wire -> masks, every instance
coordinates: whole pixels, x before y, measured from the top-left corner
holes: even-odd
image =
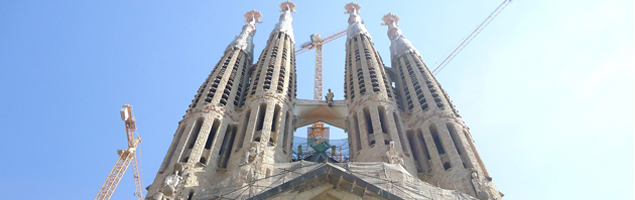
[[[448,63],[452,61],[471,41],[502,11],[510,2],[511,4],[511,0],[504,0],[482,23],[477,26],[475,30],[470,33],[467,38],[464,39],[458,47],[454,49],[454,51],[439,64],[432,72],[435,75],[439,73],[444,67],[448,65]]]

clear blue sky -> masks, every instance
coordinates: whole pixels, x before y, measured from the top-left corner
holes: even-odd
[[[151,183],[164,157],[177,125],[198,88],[221,56],[224,49],[241,29],[246,11],[256,9],[263,13],[263,24],[257,24],[255,55],[259,55],[271,30],[278,19],[279,1],[100,1],[6,1],[0,1],[0,155],[0,199],[90,199],[94,197],[117,159],[116,149],[126,147],[124,126],[118,113],[122,103],[132,104],[143,141],[141,151],[144,187]],[[634,29],[632,0],[581,1],[567,0],[541,1],[515,0],[460,54],[437,77],[461,113],[475,138],[477,147],[498,188],[510,199],[633,199],[634,83]],[[503,0],[466,1],[360,1],[362,16],[378,50],[388,66],[390,58],[385,26],[380,26],[382,16],[389,12],[397,14],[404,34],[421,53],[428,66],[434,67]],[[326,36],[344,30],[347,25],[343,7],[349,1],[298,1],[293,23],[297,43],[304,43],[314,31]],[[344,38],[325,45],[324,51],[324,88],[332,88],[338,100],[343,97],[344,61]],[[297,58],[299,98],[312,99],[313,51]],[[133,199],[134,185],[130,170],[120,184],[112,199]],[[333,130],[332,137],[341,138],[343,134]],[[299,129],[295,135],[306,135],[305,129]]]

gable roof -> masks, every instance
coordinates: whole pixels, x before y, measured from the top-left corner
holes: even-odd
[[[288,197],[310,199],[310,195],[302,195],[309,191],[314,196],[322,194],[329,188],[335,192],[341,192],[366,199],[428,199],[443,200],[447,199],[472,200],[476,198],[454,190],[445,190],[430,184],[410,175],[401,165],[377,162],[369,163],[317,163],[301,161],[292,163],[270,164],[259,164],[272,173],[261,178],[257,178],[247,182],[238,180],[245,179],[251,179],[252,176],[244,176],[252,174],[254,166],[248,165],[241,166],[234,175],[211,188],[201,190],[204,194],[199,200],[218,199],[252,199],[256,200],[267,199],[287,199]],[[259,176],[255,173],[253,177]]]

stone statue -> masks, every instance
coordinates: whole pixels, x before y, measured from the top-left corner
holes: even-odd
[[[166,177],[164,181],[164,185],[168,185],[172,186],[176,188],[182,179],[182,177],[178,175],[178,171],[175,171],[174,174],[171,175]]]
[[[479,190],[481,186],[480,182],[478,178],[478,175],[476,171],[472,171],[471,176],[471,181],[473,186],[476,192],[477,191]]]
[[[334,95],[335,94],[331,92],[331,89],[328,89],[328,92],[325,97],[326,101],[330,107],[331,106],[332,106]]]
[[[472,171],[471,176],[471,181],[474,188],[477,194],[478,199],[482,200],[486,200],[490,199],[490,196],[487,189],[488,185],[486,184],[487,183],[483,184],[479,181],[479,177],[477,172],[476,171]],[[484,187],[485,184],[485,189]]]
[[[396,149],[395,146],[394,141],[391,141],[389,144],[389,149],[386,153],[386,155],[390,164],[401,164],[403,167],[404,163],[404,162],[400,154]]]
[[[245,152],[244,160],[243,161],[242,165],[247,164],[254,163],[252,162],[256,161],[259,155],[259,151],[258,142],[252,142],[250,146],[251,146],[249,151]]]
[[[178,171],[175,171],[174,174],[167,176],[164,180],[163,187],[160,193],[162,194],[154,194],[153,199],[161,200],[168,199],[172,199],[169,197],[173,196],[174,192],[175,192],[177,187],[183,178],[178,174]]]

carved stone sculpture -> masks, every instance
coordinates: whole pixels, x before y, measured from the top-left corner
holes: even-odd
[[[259,152],[259,147],[257,142],[252,142],[251,145],[250,150],[246,152],[245,153],[244,159],[242,165],[247,164],[254,163],[252,162],[257,161],[257,159],[259,156],[260,150]]]
[[[175,173],[165,178],[164,183],[165,185],[169,185],[175,187],[177,187],[180,182],[182,179],[181,175],[180,177],[177,170]]]
[[[183,177],[179,176],[178,171],[175,171],[173,175],[167,176],[164,180],[164,182],[162,190],[160,193],[162,193],[160,198],[158,197],[156,198],[163,199],[164,199],[172,196],[180,182],[181,182],[182,178]]]
[[[329,106],[331,106],[333,102],[334,94],[335,93],[331,92],[331,89],[328,89],[328,92],[325,97],[326,101],[327,102]]]
[[[391,141],[389,144],[389,149],[386,153],[386,155],[390,164],[400,164],[403,166],[404,166],[404,162],[400,154],[396,149],[395,146],[394,141]]]
[[[490,196],[488,192],[488,188],[487,183],[481,183],[480,179],[477,172],[476,171],[472,171],[471,176],[471,181],[474,188],[477,194],[478,199],[482,200],[486,200],[490,199]]]

